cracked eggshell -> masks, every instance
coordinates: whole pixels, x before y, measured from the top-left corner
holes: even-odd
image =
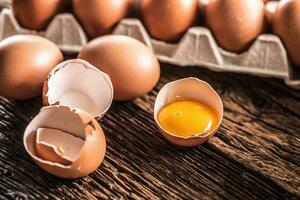
[[[42,108],[37,116],[30,122],[25,131],[23,139],[24,145],[27,152],[37,164],[46,171],[56,176],[64,178],[77,178],[85,176],[91,173],[97,169],[104,159],[106,148],[106,142],[104,133],[97,121],[89,114],[83,110],[62,106],[49,106]]]
[[[78,108],[86,111],[94,117],[98,119],[102,117],[106,113],[110,106],[112,102],[113,98],[113,88],[112,83],[109,76],[105,73],[101,71],[89,63],[83,60],[79,59],[71,59],[63,62],[56,66],[49,74],[46,81],[44,82],[43,95],[43,102],[45,106],[50,105],[61,105],[68,106],[74,108]]]
[[[214,135],[217,131],[222,121],[223,117],[223,106],[222,101],[220,97],[212,87],[207,83],[196,78],[190,77],[171,82],[165,85],[159,92],[155,101],[154,110],[154,117],[155,121],[161,132],[164,137],[171,142],[177,145],[185,147],[192,147],[200,144],[204,142]],[[165,130],[160,124],[158,120],[158,115],[161,110],[166,106],[173,102],[179,101],[181,100],[192,100],[200,102],[211,107],[215,112],[218,118],[218,122],[215,128],[211,131],[205,134],[199,134],[186,137],[176,135],[172,133]]]

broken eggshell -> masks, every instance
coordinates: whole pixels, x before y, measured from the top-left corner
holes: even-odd
[[[155,121],[164,137],[171,142],[177,145],[187,147],[192,147],[201,144],[214,135],[218,129],[221,123],[223,116],[223,105],[221,99],[214,89],[207,83],[196,78],[190,77],[171,82],[165,85],[159,92],[155,101],[154,110],[154,117]],[[165,130],[160,124],[158,120],[158,114],[163,108],[171,103],[181,100],[192,100],[197,101],[209,106],[213,109],[217,116],[218,122],[216,126],[212,131],[202,134],[201,133],[187,137],[179,136]]]
[[[91,114],[91,115],[97,119],[99,119],[106,113],[110,106],[112,102],[113,98],[113,88],[111,80],[109,76],[105,73],[96,68],[87,62],[83,60],[79,59],[72,59],[61,63],[54,68],[49,74],[46,81],[44,82],[43,95],[43,102],[45,106],[50,105],[63,105],[84,110]]]
[[[89,114],[85,111],[64,106],[50,106],[41,108],[39,113],[30,123],[27,127],[24,134],[23,140],[25,148],[28,153],[39,166],[46,171],[56,176],[64,178],[77,178],[85,176],[96,170],[100,165],[104,159],[106,148],[106,142],[104,133],[97,121]]]

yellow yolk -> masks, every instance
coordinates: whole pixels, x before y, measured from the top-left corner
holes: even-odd
[[[173,134],[180,136],[189,136],[197,134],[202,134],[206,133],[215,128],[217,124],[217,116],[213,110],[208,106],[196,101],[185,100],[183,101],[178,101],[170,104],[165,107],[159,112],[158,116],[158,120],[160,124],[164,129]]]

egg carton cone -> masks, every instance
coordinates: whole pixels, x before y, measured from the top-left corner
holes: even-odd
[[[55,43],[62,51],[67,52],[79,52],[82,46],[88,42],[87,38],[84,31],[78,22],[72,14],[66,13],[57,15],[50,23],[45,31],[39,31],[39,32],[27,29],[20,26],[15,17],[11,8],[6,8],[1,11],[0,16],[0,41],[7,37],[17,34],[36,34],[47,38]]]
[[[156,40],[151,38],[142,23],[139,19],[122,19],[113,31],[113,34],[118,34],[130,36],[144,43],[155,52],[156,56],[161,62],[173,64],[179,66],[191,66],[204,67],[216,71],[223,71],[250,74],[258,76],[279,78],[284,79],[286,84],[292,87],[300,89],[300,70],[292,67],[289,63],[287,53],[281,41],[277,36],[269,34],[260,35],[246,52],[239,54],[232,53],[224,50],[218,46],[209,29],[202,27],[193,27],[188,30],[179,42],[174,44]],[[48,26],[46,30],[41,32],[32,31],[21,27],[15,18],[11,9],[7,8],[2,10],[0,14],[0,40],[12,35],[24,33],[31,33],[43,36],[51,40],[63,51],[69,53],[75,53],[80,51],[81,47],[88,42],[88,38],[83,29],[73,15],[69,13],[58,14]]]

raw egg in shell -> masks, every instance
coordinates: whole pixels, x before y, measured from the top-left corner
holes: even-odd
[[[154,119],[164,137],[171,142],[179,146],[190,147],[198,145],[206,141],[216,133],[221,123],[223,116],[223,105],[220,97],[209,84],[196,78],[191,77],[174,81],[165,85],[159,92],[155,101],[154,110]]]

